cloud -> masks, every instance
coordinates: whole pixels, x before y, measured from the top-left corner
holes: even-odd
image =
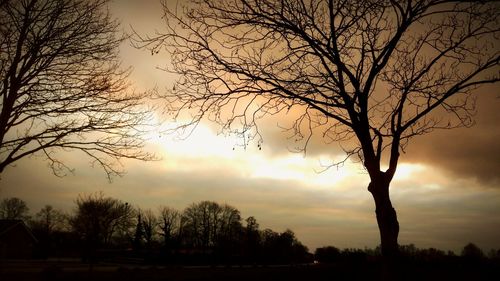
[[[403,161],[418,162],[437,167],[441,169],[451,177],[462,178],[474,178],[482,182],[491,186],[497,186],[500,181],[500,134],[500,99],[491,93],[496,92],[500,92],[500,86],[486,88],[482,91],[478,92],[478,97],[476,123],[475,127],[440,131],[435,131],[427,135],[415,138],[413,143],[411,143],[407,154],[403,155]]]
[[[239,209],[244,217],[255,216],[262,228],[270,228],[276,231],[283,231],[288,228],[293,230],[299,239],[312,250],[319,246],[332,245],[339,247],[375,247],[379,242],[373,199],[365,187],[369,178],[358,169],[356,164],[350,164],[338,171],[334,170],[317,175],[306,165],[312,165],[306,157],[303,168],[294,171],[305,176],[294,179],[286,179],[267,174],[254,173],[249,165],[255,157],[267,157],[264,153],[258,154],[235,152],[235,159],[223,159],[230,156],[182,157],[168,152],[162,161],[146,163],[134,161],[125,163],[129,173],[124,177],[115,179],[110,185],[100,170],[89,168],[86,162],[75,156],[76,174],[63,178],[54,177],[44,163],[35,158],[24,160],[4,174],[0,183],[0,197],[16,196],[26,200],[33,213],[48,203],[70,211],[74,206],[74,200],[78,194],[95,192],[101,190],[107,195],[143,208],[156,210],[161,204],[182,210],[191,203],[203,200],[210,200],[229,204]],[[402,163],[391,189],[394,206],[397,210],[401,228],[401,244],[413,243],[420,247],[436,247],[458,251],[468,242],[472,241],[483,247],[500,247],[496,238],[500,230],[500,220],[490,214],[496,214],[500,205],[500,190],[483,187],[481,182],[471,179],[451,179],[431,166],[420,164]],[[324,178],[324,182],[310,182],[315,175]],[[346,173],[346,177],[336,178],[336,173]],[[285,169],[278,160],[277,169]],[[273,157],[270,161],[287,158]]]
[[[498,95],[500,89],[500,85],[491,85],[480,88],[475,93],[478,97],[478,113],[476,117],[477,124],[472,128],[438,131],[412,139],[406,153],[402,156],[401,161],[431,165],[439,168],[451,177],[464,178],[475,178],[482,182],[491,186],[497,186],[500,181],[500,138],[500,99]],[[284,132],[282,128],[290,127],[294,119],[301,114],[300,110],[292,109],[290,112],[286,112],[260,120],[259,125],[264,141],[262,149],[267,156],[273,158],[281,158],[302,147],[304,142],[292,137],[289,132]],[[144,90],[150,89],[159,83],[160,89],[173,81],[174,77],[153,67],[168,63],[168,55],[163,52],[154,56],[147,52],[135,49],[128,46],[123,46],[123,57],[125,65],[134,65],[135,69],[131,78],[136,86]],[[156,30],[163,30],[164,25],[161,6],[158,1],[147,2],[134,0],[127,0],[112,4],[112,10],[127,26],[122,27],[126,30],[130,30],[129,25],[133,26],[137,31],[146,34],[152,34]],[[307,157],[316,161],[333,162],[342,160],[345,155],[339,142],[327,144],[319,131],[315,133],[308,146]],[[257,147],[257,143],[251,143],[247,149],[254,152]],[[205,124],[216,133],[220,128],[212,124]],[[239,142],[231,140],[228,146],[231,150]],[[349,147],[350,143],[346,141],[342,145]],[[322,165],[318,164],[315,168],[320,169]],[[236,146],[236,149],[244,150],[243,148]]]
[[[500,244],[497,238],[500,234],[500,218],[492,214],[498,213],[498,207],[500,203],[500,192],[496,189],[486,188],[472,178],[452,181],[448,180],[445,175],[435,174],[429,177],[429,172],[434,169],[428,166],[427,171],[423,171],[419,180],[415,179],[400,183],[393,190],[393,201],[398,211],[398,216],[400,224],[400,244],[407,244],[412,243],[420,247],[435,247],[439,244],[441,249],[449,249],[459,253],[462,247],[469,242],[474,242],[485,250],[493,248],[499,248]]]
[[[450,177],[457,178],[474,178],[487,185],[493,187],[499,186],[500,180],[500,121],[500,97],[494,93],[500,93],[500,85],[494,85],[478,89],[476,93],[477,99],[477,113],[475,117],[475,125],[470,128],[461,128],[449,130],[436,130],[428,134],[414,137],[410,142],[404,154],[401,155],[400,162],[430,165],[435,167]],[[278,128],[277,124],[283,125],[289,123],[293,116],[280,116],[283,118],[264,124],[262,131],[264,138],[264,149],[273,151],[278,157],[290,153],[291,149],[302,146],[304,142],[294,142],[293,138],[287,138],[288,135]],[[308,147],[307,157],[314,159],[328,159],[330,163],[342,160],[345,155],[342,146],[346,147],[353,146],[354,139],[340,143],[326,143],[316,131]]]

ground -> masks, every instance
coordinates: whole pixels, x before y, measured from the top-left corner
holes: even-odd
[[[323,265],[319,264],[260,266],[252,265],[230,266],[155,266],[136,264],[99,264],[91,266],[76,260],[22,261],[14,261],[1,261],[0,274],[0,280],[4,281],[59,280],[81,281],[86,280],[117,280],[126,281],[130,280],[155,281],[234,280],[240,281],[295,280],[381,280],[379,264],[369,262],[361,264],[351,263]],[[400,267],[400,276],[402,280],[500,280],[500,266],[493,264],[460,265],[456,264],[409,264]]]

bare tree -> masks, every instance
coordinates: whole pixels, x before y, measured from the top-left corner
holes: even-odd
[[[175,240],[175,239],[179,238],[180,233],[181,229],[181,216],[180,212],[172,208],[164,206],[160,206],[159,210],[160,213],[157,221],[160,229],[160,235],[163,236],[164,242],[165,247],[170,248]]]
[[[102,167],[109,177],[120,173],[119,159],[126,158],[146,160],[152,156],[141,151],[143,144],[141,137],[148,117],[147,109],[139,106],[144,98],[143,94],[127,92],[127,78],[129,70],[121,68],[118,56],[118,47],[125,38],[118,34],[119,23],[110,16],[107,10],[107,0],[23,0],[19,1],[1,1],[0,7],[0,174],[8,166],[29,155],[37,154],[45,156],[56,176],[72,170],[57,156],[56,152],[71,150],[81,151],[91,159],[92,163]]]
[[[124,236],[131,237],[133,229],[136,213],[131,205],[110,197],[105,197],[103,193],[96,193],[84,196],[80,195],[76,201],[77,207],[75,215],[70,219],[70,223],[74,231],[91,247],[95,247],[110,244],[113,238],[120,238]]]
[[[397,168],[401,153],[413,137],[431,132],[435,129],[447,129],[471,125],[475,106],[473,93],[479,86],[499,82],[499,47],[500,9],[496,1],[398,0],[337,1],[329,0],[195,0],[186,5],[172,9],[163,1],[167,30],[150,37],[137,36],[137,46],[149,48],[154,53],[165,49],[171,54],[172,66],[167,70],[180,75],[172,90],[164,94],[168,105],[178,118],[192,117],[190,121],[181,125],[181,129],[192,128],[204,118],[220,123],[222,131],[257,137],[259,144],[262,140],[257,125],[262,116],[292,112],[294,117],[288,132],[303,144],[304,153],[311,138],[316,135],[328,142],[341,142],[346,149],[347,156],[356,156],[362,162],[371,180],[368,189],[374,199],[383,255],[389,257],[397,254],[399,225],[389,194],[389,187]]]
[[[13,219],[22,220],[26,221],[29,217],[28,213],[29,209],[26,204],[23,200],[16,197],[10,198],[4,198],[0,204],[0,219]]]
[[[55,254],[63,241],[60,237],[64,236],[63,232],[70,232],[69,216],[62,211],[54,208],[50,205],[45,205],[39,212],[35,214],[34,218],[29,221],[30,228],[37,239],[40,253],[48,256],[51,252]]]
[[[152,210],[148,209],[143,211],[139,209],[139,212],[142,216],[142,225],[144,233],[144,237],[146,244],[147,247],[150,248],[155,239],[157,233],[157,229],[159,225],[156,215],[154,214]]]
[[[233,239],[236,233],[242,230],[240,212],[235,208],[225,204],[220,206],[217,202],[203,201],[198,203],[194,203],[187,207],[182,214],[183,226],[184,228],[183,237],[188,239],[191,244],[205,251],[215,247],[219,247]]]
[[[45,205],[39,212],[35,214],[35,218],[30,223],[32,229],[38,229],[47,235],[51,235],[55,231],[61,231],[68,228],[68,223],[69,217],[63,212],[61,210],[55,209],[50,205]]]

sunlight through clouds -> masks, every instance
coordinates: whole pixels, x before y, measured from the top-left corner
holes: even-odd
[[[199,171],[216,169],[229,174],[237,174],[248,179],[264,179],[298,181],[305,186],[323,189],[338,185],[344,181],[366,176],[361,173],[358,165],[349,162],[342,166],[325,169],[321,160],[327,156],[317,157],[307,157],[300,153],[290,153],[273,155],[268,151],[269,147],[264,145],[262,150],[257,148],[252,143],[246,147],[241,146],[242,140],[237,137],[218,135],[207,126],[199,125],[193,133],[185,139],[177,139],[172,136],[158,134],[151,137],[151,144],[159,151],[162,165],[166,170],[180,170],[191,171],[195,168]],[[194,158],[198,165],[192,166]]]
[[[152,143],[157,146],[166,158],[173,157],[184,157],[209,158],[213,157],[227,159],[233,159],[237,156],[235,151],[233,149],[237,144],[237,139],[229,137],[218,136],[214,133],[206,126],[200,125],[193,132],[193,133],[184,139],[179,139],[174,136],[160,133],[156,138],[152,140]]]
[[[415,176],[417,174],[419,174],[424,171],[427,170],[425,166],[421,164],[416,164],[402,163],[398,165],[396,172],[393,179],[395,181],[405,180]]]

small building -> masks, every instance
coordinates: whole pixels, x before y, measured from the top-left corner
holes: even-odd
[[[0,259],[28,259],[33,258],[33,256],[37,240],[31,231],[22,220],[7,220],[3,219],[5,220],[0,220]]]

